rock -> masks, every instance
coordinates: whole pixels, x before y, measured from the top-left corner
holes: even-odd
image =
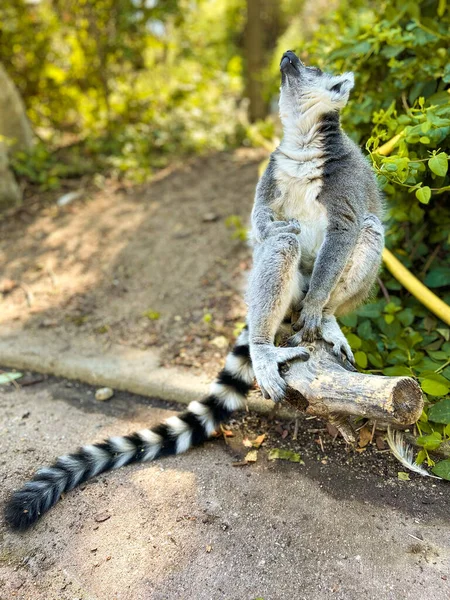
[[[0,139],[6,138],[7,142],[0,141],[0,210],[20,204],[22,197],[21,191],[15,180],[14,176],[9,167],[9,155],[13,152],[20,150],[27,150],[32,147],[33,139],[33,133],[26,115],[25,107],[18,91],[14,84],[0,63]]]
[[[6,137],[9,141],[8,146],[10,151],[27,150],[31,148],[33,143],[33,133],[27,117],[24,104],[16,87],[2,65],[0,63],[0,135]]]
[[[21,203],[22,197],[20,189],[15,179],[13,174],[9,168],[9,161],[5,144],[0,142],[0,212],[4,209],[18,205]],[[0,135],[2,135],[1,130],[0,131]]]
[[[106,388],[101,388],[96,391],[95,396],[96,400],[101,401],[106,401],[110,399],[114,394],[114,392],[111,388],[105,387]]]

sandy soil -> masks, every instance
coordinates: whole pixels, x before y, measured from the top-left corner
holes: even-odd
[[[215,440],[187,454],[150,464],[137,465],[99,476],[66,496],[35,528],[20,536],[0,525],[0,599],[5,600],[274,600],[445,600],[450,596],[448,484],[413,476],[409,482],[398,480],[399,463],[374,445],[361,452],[349,451],[341,441],[334,442],[321,423],[314,419],[300,421],[297,441],[293,440],[294,424],[256,418],[242,414],[230,424],[234,437]],[[38,467],[84,443],[146,427],[172,414],[177,406],[119,392],[108,402],[95,401],[93,388],[78,383],[39,376],[40,382],[26,387],[0,386],[0,427],[2,446],[0,465],[0,503]],[[267,433],[254,464],[236,467],[248,451],[242,440]],[[267,460],[270,447],[290,449],[301,454],[304,464]],[[34,382],[31,374],[24,383]]]
[[[55,201],[35,211],[26,207],[0,223],[0,323],[12,322],[25,329],[47,328],[53,330],[55,336],[101,336],[107,342],[116,342],[141,348],[156,346],[162,350],[163,363],[174,363],[212,372],[216,370],[223,355],[223,346],[245,314],[242,294],[250,253],[244,242],[232,238],[233,230],[224,224],[227,217],[237,214],[245,226],[250,212],[260,163],[263,157],[260,151],[242,149],[232,154],[223,153],[193,160],[181,166],[168,168],[155,176],[151,183],[127,188],[113,182],[105,182],[102,189],[91,189],[68,206],[58,208]]]

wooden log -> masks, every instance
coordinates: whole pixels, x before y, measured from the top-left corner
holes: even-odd
[[[355,438],[350,417],[365,417],[375,421],[378,425],[404,427],[415,423],[420,416],[423,408],[423,395],[419,384],[411,377],[392,377],[358,373],[350,363],[342,361],[332,353],[328,345],[321,341],[310,345],[311,356],[308,361],[293,361],[282,368],[282,375],[289,386],[286,401],[294,408],[325,419],[332,423],[339,429],[346,440],[352,442]]]

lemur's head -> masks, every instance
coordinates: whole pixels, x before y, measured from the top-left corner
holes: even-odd
[[[313,113],[318,116],[330,112],[339,111],[347,104],[350,92],[354,85],[354,76],[352,72],[347,72],[337,76],[322,72],[318,67],[306,67],[294,52],[289,50],[283,54],[280,65],[281,76],[280,115],[283,124],[308,112]]]

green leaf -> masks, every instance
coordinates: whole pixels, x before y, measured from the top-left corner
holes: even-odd
[[[448,155],[444,152],[442,152],[430,158],[428,162],[428,166],[432,172],[441,177],[445,176],[448,170]]]
[[[426,186],[425,186],[418,188],[415,193],[416,196],[419,201],[424,204],[428,204],[431,197],[431,191],[430,187]]]
[[[154,311],[150,309],[145,312],[144,312],[142,316],[146,317],[150,320],[158,320],[160,317],[161,316],[159,312]]]
[[[433,432],[430,434],[425,436],[421,436],[417,438],[417,443],[425,449],[432,451],[437,449],[440,445],[442,441],[442,435],[438,432]]]
[[[436,423],[450,424],[450,399],[444,399],[430,407],[428,414],[428,419]]]
[[[446,480],[450,480],[450,459],[446,459],[439,462],[433,467],[432,472],[439,477]]]
[[[7,373],[4,373],[0,374],[0,384],[4,384],[12,382],[12,381],[20,378],[24,375],[23,374],[19,372],[11,372]]]
[[[430,395],[437,396],[444,396],[449,392],[450,388],[450,383],[443,377],[437,376],[432,378],[431,376],[422,380],[421,383],[422,390],[426,393]]]
[[[371,364],[372,365],[380,370],[383,366],[383,361],[380,353],[368,353],[368,359]]]
[[[359,337],[365,340],[368,340],[372,335],[372,326],[370,321],[369,320],[365,320],[360,324],[358,325],[357,332]]]
[[[356,313],[352,313],[350,314],[339,318],[339,321],[345,326],[350,327],[354,327],[356,326],[358,321],[358,317]]]
[[[397,365],[397,366],[388,367],[383,369],[383,374],[387,375],[388,376],[411,376],[411,371],[410,369],[406,367],[401,365]]]
[[[359,337],[352,333],[348,333],[346,337],[348,342],[353,350],[356,350],[360,348],[362,344],[362,340]]]
[[[427,456],[426,451],[421,449],[417,455],[415,462],[419,465],[423,463]]]
[[[442,266],[438,266],[433,269],[429,272],[425,278],[424,282],[426,286],[433,288],[443,287],[449,285],[450,285],[450,267]]]
[[[398,479],[404,481],[409,481],[410,479],[409,475],[408,473],[399,471],[398,474]]]
[[[294,452],[289,450],[275,448],[270,450],[268,457],[268,460],[286,460],[292,462],[304,464],[304,463],[301,459],[300,454]]]
[[[365,352],[361,351],[357,351],[355,354],[355,361],[358,366],[363,369],[366,369],[368,364],[367,356]]]
[[[399,365],[397,364],[403,365],[407,362],[408,358],[408,356],[406,352],[398,348],[393,350],[393,351],[389,353],[386,360],[391,365]]]

